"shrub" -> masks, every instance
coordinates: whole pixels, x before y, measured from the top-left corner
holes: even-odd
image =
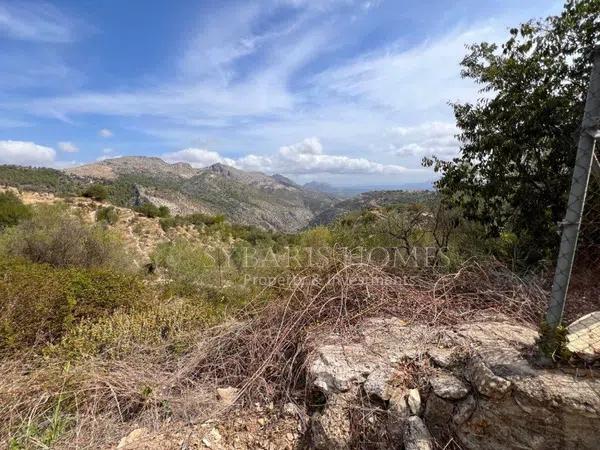
[[[325,227],[320,226],[303,232],[300,237],[300,245],[304,247],[309,247],[318,248],[325,247],[331,244],[332,240],[332,236],[330,230]]]
[[[107,223],[111,225],[115,225],[118,221],[119,215],[115,208],[112,206],[107,206],[109,207],[104,207],[97,210],[96,215],[96,220],[99,222],[103,222]]]
[[[0,296],[3,300],[0,304],[0,350],[22,349],[26,346],[34,346],[56,341],[68,330],[82,320],[95,321],[117,310],[131,310],[135,304],[142,305],[149,296],[144,284],[136,276],[103,269],[55,268],[46,264],[33,264],[23,260],[9,259],[0,263]]]
[[[165,206],[158,207],[151,203],[145,203],[134,208],[135,211],[147,217],[152,218],[157,218],[155,217],[164,218],[169,217],[170,213],[169,208]]]
[[[20,199],[12,192],[4,192],[0,194],[0,230],[7,227],[16,225],[21,221],[30,217],[31,215],[31,210],[28,206],[24,205]]]
[[[171,343],[171,351],[179,355],[196,342],[189,334],[205,326],[216,325],[223,317],[223,308],[197,298],[183,298],[157,299],[146,307],[130,311],[120,310],[95,320],[85,320],[69,329],[60,341],[44,348],[44,356],[62,356],[70,360],[80,358],[92,357],[100,355],[111,358],[121,358],[131,354],[141,347],[159,349],[166,341]]]
[[[97,225],[89,225],[84,223],[81,218],[75,216],[61,205],[38,205],[35,209],[32,217],[6,232],[0,250],[10,256],[21,257],[35,263],[46,263],[58,267],[76,266],[89,268],[94,267],[110,267],[120,270],[130,267],[129,258],[123,249],[123,245],[117,235]]]
[[[82,194],[82,196],[93,199],[97,201],[105,201],[108,196],[108,191],[106,187],[102,185],[98,184],[94,184],[87,188]]]
[[[209,270],[215,266],[215,259],[206,252],[201,246],[192,244],[185,240],[179,240],[162,244],[157,247],[152,256],[152,260],[156,267],[164,270],[169,278],[178,286],[181,293],[187,293],[194,292],[202,278]]]
[[[201,213],[195,213],[190,215],[182,216],[168,217],[161,219],[160,223],[162,228],[166,231],[170,228],[180,226],[189,225],[193,225],[197,227],[201,227],[221,224],[225,222],[225,217],[222,215],[213,216]]]

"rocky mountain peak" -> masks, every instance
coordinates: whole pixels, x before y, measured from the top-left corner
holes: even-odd
[[[124,156],[126,157],[113,158],[72,168],[66,170],[67,173],[79,176],[86,177],[111,180],[123,175],[144,173],[159,176],[169,175],[185,178],[189,178],[198,174],[199,170],[193,168],[189,163],[178,162],[171,164],[157,157],[137,156]]]

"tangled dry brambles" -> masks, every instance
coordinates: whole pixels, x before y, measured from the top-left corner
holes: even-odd
[[[303,278],[278,301],[247,308],[229,328],[222,329],[202,343],[200,348],[186,363],[178,375],[185,379],[212,379],[218,384],[241,387],[239,396],[287,397],[295,390],[304,386],[304,357],[309,350],[308,338],[310,334],[331,333],[347,333],[351,337],[352,327],[359,319],[378,315],[399,317],[409,323],[423,323],[433,325],[458,323],[482,312],[506,315],[519,322],[534,323],[544,305],[545,293],[534,281],[525,282],[499,264],[486,267],[472,262],[455,273],[439,277],[421,276],[402,277],[390,274],[379,268],[363,264],[354,264],[330,267],[318,274],[318,282],[314,282],[314,276]]]
[[[157,427],[167,418],[184,423],[199,422],[226,410],[215,406],[214,392],[216,387],[234,386],[238,388],[236,399],[238,404],[249,405],[257,401],[284,403],[292,399],[297,402],[307,401],[306,362],[312,348],[311,337],[325,333],[339,333],[351,339],[360,320],[367,317],[386,316],[398,317],[410,324],[449,325],[468,320],[481,312],[506,315],[519,322],[533,322],[544,305],[544,292],[536,282],[521,279],[499,264],[484,266],[472,262],[453,274],[399,276],[369,265],[336,263],[316,271],[297,275],[294,283],[281,290],[278,300],[265,302],[258,297],[224,324],[200,331],[193,337],[197,345],[178,359],[161,348],[143,349],[124,360],[89,359],[72,364],[48,363],[32,357],[31,361],[17,360],[3,362],[0,389],[0,438],[7,442],[18,423],[35,423],[36,418],[51,416],[59,398],[65,409],[70,408],[69,419],[75,422],[63,438],[81,447],[102,445],[123,434],[131,422]]]

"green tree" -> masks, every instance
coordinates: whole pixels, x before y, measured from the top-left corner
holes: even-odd
[[[119,215],[116,209],[112,206],[109,206],[98,209],[96,212],[96,222],[102,222],[106,223],[110,225],[115,225],[118,221]]]
[[[454,103],[453,107],[460,133],[461,155],[451,161],[424,160],[424,164],[432,166],[443,175],[436,186],[453,204],[461,207],[467,217],[483,223],[491,235],[497,236],[503,231],[514,231],[520,238],[520,257],[529,263],[550,255],[558,243],[556,224],[563,216],[591,68],[591,50],[600,40],[600,23],[598,19],[600,0],[568,0],[561,14],[538,21],[531,21],[511,30],[509,39],[501,46],[484,42],[469,47],[469,52],[462,62],[462,76],[473,80],[481,86],[482,97],[474,103]]]
[[[0,230],[7,227],[17,225],[21,220],[29,218],[31,215],[31,210],[28,206],[23,204],[21,200],[12,192],[0,192]]]
[[[88,187],[82,194],[85,197],[91,198],[97,201],[105,201],[108,196],[108,191],[106,187],[99,184],[95,184]]]
[[[151,203],[144,203],[134,208],[135,211],[146,216],[150,218],[166,218],[170,216],[170,212],[168,207],[164,206],[157,207],[157,206]]]

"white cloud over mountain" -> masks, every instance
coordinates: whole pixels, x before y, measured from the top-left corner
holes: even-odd
[[[363,158],[354,158],[345,156],[326,154],[319,139],[313,136],[295,144],[281,147],[274,155],[259,155],[251,154],[235,159],[223,157],[217,152],[196,148],[190,148],[164,154],[162,158],[169,162],[187,162],[196,167],[205,167],[215,163],[221,163],[242,169],[260,171],[271,173],[294,174],[300,175],[305,174],[399,174],[409,172],[408,168],[394,164],[382,164]]]
[[[79,151],[79,149],[76,145],[71,142],[67,141],[62,141],[58,143],[58,147],[64,152],[69,153],[74,153]]]
[[[471,101],[480,96],[475,85],[460,76],[460,61],[466,55],[465,45],[482,41],[497,42],[506,40],[508,28],[530,18],[561,10],[558,3],[545,0],[493,2],[470,8],[460,1],[445,9],[443,15],[432,14],[427,5],[417,2],[402,4],[392,0],[266,0],[259,2],[230,1],[203,8],[194,3],[173,9],[190,20],[170,34],[143,32],[130,45],[121,47],[110,38],[123,32],[121,21],[101,21],[88,27],[76,21],[78,9],[82,20],[94,20],[75,2],[63,12],[44,3],[0,2],[0,38],[7,37],[12,46],[0,59],[0,128],[24,122],[36,129],[36,137],[23,139],[54,143],[56,134],[77,137],[80,159],[97,159],[107,139],[123,154],[163,155],[169,161],[184,160],[198,166],[221,162],[243,168],[301,175],[315,173],[346,174],[348,184],[366,179],[395,182],[399,173],[428,179],[433,173],[420,171],[421,156],[453,157],[458,151],[450,101]],[[85,42],[83,30],[98,26],[98,34]],[[138,45],[157,48],[151,56],[134,50]],[[120,70],[124,61],[140,70]],[[91,61],[82,57],[92,51],[98,55]],[[172,19],[164,9],[164,23]],[[179,150],[164,154],[166,148]]]
[[[233,166],[237,165],[234,159],[224,158],[216,152],[199,148],[187,148],[182,150],[163,154],[162,157],[165,161],[170,163],[181,162],[185,162],[189,163],[194,167],[205,167],[217,163],[221,163]]]
[[[56,151],[52,148],[36,144],[32,142],[22,141],[5,140],[0,142],[0,164],[11,164],[35,166],[47,166],[55,164]]]

